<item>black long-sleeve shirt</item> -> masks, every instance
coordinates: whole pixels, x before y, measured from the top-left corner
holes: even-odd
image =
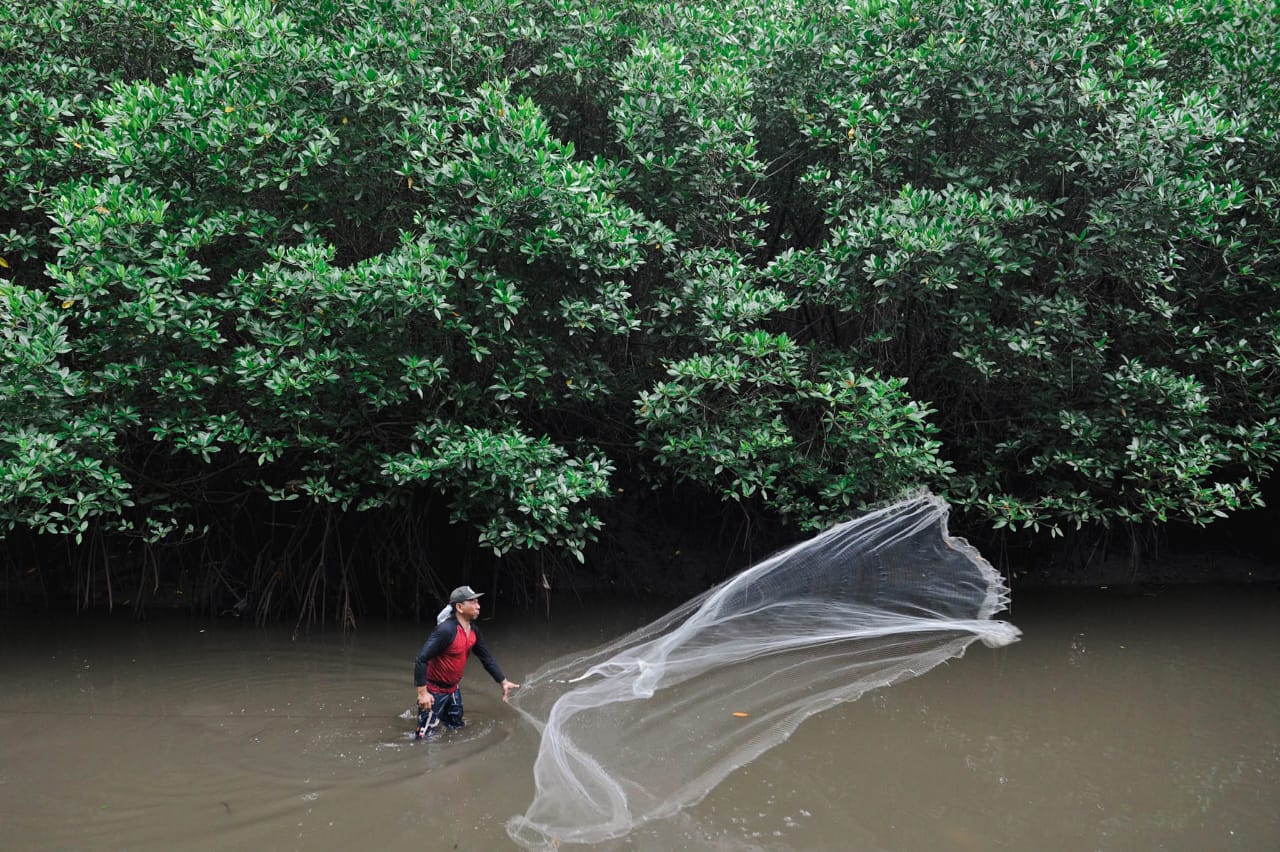
[[[470,653],[474,651],[488,673],[500,684],[506,679],[502,670],[488,649],[477,627],[472,623],[470,633],[462,629],[457,617],[450,617],[436,627],[428,637],[415,661],[414,672],[415,687],[430,686],[434,691],[451,692],[457,689]]]

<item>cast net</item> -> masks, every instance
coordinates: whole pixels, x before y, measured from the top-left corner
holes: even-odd
[[[920,674],[961,653],[977,639],[995,648],[1017,640],[1018,629],[991,618],[1008,604],[1008,591],[997,571],[966,541],[947,535],[947,503],[925,493],[837,526],[755,565],[646,626],[583,655],[557,660],[528,678],[513,703],[542,733],[534,770],[536,794],[526,813],[507,822],[511,838],[526,848],[548,848],[620,838],[645,821],[668,816],[703,797],[734,770],[786,739],[809,716],[873,690]]]

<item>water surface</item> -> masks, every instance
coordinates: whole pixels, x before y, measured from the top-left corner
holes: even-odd
[[[599,849],[1016,850],[1267,850],[1280,848],[1280,592],[1255,589],[1183,589],[1137,595],[1112,592],[1016,594],[1010,620],[1024,631],[1022,642],[995,651],[976,644],[962,657],[917,678],[814,716],[789,740],[735,773],[700,803]],[[37,620],[6,617],[0,635],[0,844],[6,849],[514,849],[503,824],[531,801],[536,738],[476,663],[464,681],[469,729],[433,744],[411,742],[412,662],[427,627],[367,621],[356,634],[315,633],[292,640],[289,630],[157,615],[139,625],[126,617]],[[513,680],[566,652],[593,646],[657,615],[653,605],[562,602],[552,618],[502,608],[483,625],[488,643]]]

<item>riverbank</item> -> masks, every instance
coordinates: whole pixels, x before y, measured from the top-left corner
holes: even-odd
[[[296,621],[299,612],[280,598],[279,587],[286,575],[318,578],[321,594],[331,605],[334,589],[351,588],[352,614],[362,623],[377,617],[428,617],[439,608],[435,598],[462,581],[489,592],[491,601],[517,608],[542,608],[549,595],[609,593],[636,599],[685,600],[805,537],[801,531],[753,521],[740,514],[675,500],[634,502],[627,512],[610,517],[598,541],[588,547],[584,564],[569,559],[499,560],[458,537],[432,537],[432,558],[399,563],[399,573],[387,572],[373,560],[350,559],[342,570],[318,571],[312,563],[278,566],[268,582],[242,575],[234,564],[209,563],[182,547],[166,550],[139,578],[138,552],[120,554],[105,563],[84,562],[77,570],[67,561],[73,554],[53,540],[11,540],[0,551],[0,611],[112,611],[183,610],[255,621]],[[968,529],[953,515],[952,533],[970,541],[1007,579],[1011,589],[1150,587],[1194,585],[1280,585],[1280,552],[1271,547],[1272,531],[1280,528],[1280,512],[1269,508],[1232,517],[1206,528],[1167,527],[1138,533],[1085,531],[1054,540],[1024,533],[997,535],[981,529]]]

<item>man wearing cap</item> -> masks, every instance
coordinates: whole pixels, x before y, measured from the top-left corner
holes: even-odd
[[[467,585],[452,590],[447,607],[415,660],[414,675],[419,713],[419,722],[416,738],[422,738],[433,730],[438,721],[450,728],[463,728],[463,705],[459,685],[469,655],[473,650],[486,670],[502,688],[504,701],[508,701],[509,693],[520,685],[506,679],[500,667],[490,652],[474,623],[480,612],[479,594]]]

